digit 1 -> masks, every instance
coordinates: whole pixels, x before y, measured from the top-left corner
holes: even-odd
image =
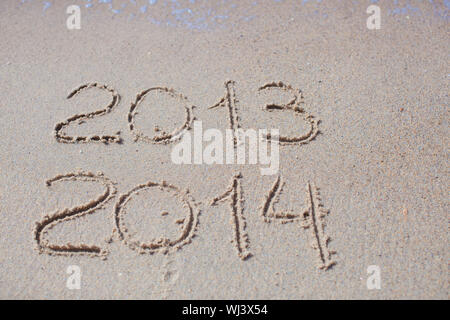
[[[232,129],[234,134],[233,143],[235,148],[237,147],[237,143],[236,130],[240,128],[239,123],[239,118],[237,114],[236,103],[237,101],[235,93],[235,82],[231,80],[225,82],[226,94],[219,102],[212,106],[207,109],[212,109],[218,107],[228,107],[229,117],[230,129]]]
[[[249,244],[249,239],[246,230],[246,224],[244,216],[243,201],[244,203],[241,184],[241,180],[242,176],[239,172],[238,174],[234,175],[230,185],[226,192],[219,196],[214,198],[211,202],[211,206],[215,205],[220,202],[228,200],[230,201],[231,215],[231,222],[233,226],[234,236],[232,241],[235,245],[238,252],[238,256],[243,260],[245,260],[251,256],[248,248]]]

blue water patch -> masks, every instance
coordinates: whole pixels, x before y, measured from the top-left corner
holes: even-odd
[[[73,4],[77,4],[87,9],[94,7],[103,7],[115,15],[120,15],[131,18],[144,16],[149,21],[154,24],[186,28],[196,30],[213,30],[219,28],[230,28],[242,22],[248,23],[256,19],[267,19],[261,15],[261,9],[269,13],[274,6],[286,6],[293,3],[311,7],[316,10],[308,11],[315,18],[321,20],[326,19],[334,13],[331,5],[338,0],[254,0],[246,2],[239,0],[121,0],[72,0]],[[429,4],[432,9],[426,11],[437,17],[447,20],[450,7],[450,0],[370,0],[353,0],[355,5],[361,1],[365,1],[367,5],[374,4],[388,7],[385,12],[391,16],[420,16],[424,14],[417,4]],[[34,2],[42,3],[44,13],[57,0],[16,0],[23,4]],[[301,10],[296,9],[291,13],[297,17],[302,14]],[[159,10],[150,10],[151,5]],[[325,2],[329,6],[322,6]],[[162,12],[159,16],[157,12]]]
[[[51,7],[52,4],[49,2],[46,1],[44,2],[43,11],[45,11],[50,7]]]
[[[415,7],[408,1],[401,6],[399,6],[399,4],[398,0],[394,0],[394,5],[396,6],[392,9],[389,9],[389,14],[394,15],[415,15],[413,14],[421,15],[420,9],[417,7]]]

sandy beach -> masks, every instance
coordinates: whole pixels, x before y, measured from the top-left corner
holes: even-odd
[[[332,1],[246,0],[241,1],[163,0],[0,0],[0,231],[0,299],[449,299],[448,277],[449,179],[449,1],[391,0]],[[190,164],[173,162],[173,147],[189,138],[193,145],[201,124],[203,132],[225,135],[226,129],[279,130],[279,163],[271,174],[260,173],[268,164],[208,163],[193,156]],[[379,27],[369,28],[369,5],[380,8]],[[240,145],[234,136],[223,156]],[[81,282],[72,287],[75,272]],[[203,152],[209,143],[199,140]],[[277,141],[270,134],[265,140]]]

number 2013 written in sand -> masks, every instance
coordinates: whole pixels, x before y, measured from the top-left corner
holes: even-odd
[[[199,204],[189,192],[163,180],[159,182],[150,181],[138,185],[127,192],[118,196],[113,211],[113,219],[114,223],[113,234],[130,248],[140,253],[164,253],[175,252],[192,241],[196,234],[200,211]],[[194,118],[193,107],[185,96],[168,87],[154,87],[138,93],[129,110],[127,118],[129,128],[135,139],[154,144],[169,144],[178,141],[191,127]],[[102,173],[78,171],[59,175],[46,181],[47,186],[66,181],[79,181],[99,183],[104,187],[104,191],[88,202],[69,208],[60,209],[50,214],[46,214],[36,225],[33,234],[39,252],[54,255],[69,255],[81,254],[106,258],[108,251],[108,245],[68,244],[63,245],[52,243],[46,237],[48,233],[55,225],[90,214],[104,207],[117,196],[116,184]],[[335,252],[328,249],[329,238],[324,231],[325,226],[324,217],[329,213],[322,205],[318,188],[308,181],[306,185],[305,206],[295,212],[278,210],[275,207],[286,183],[279,174],[263,199],[260,208],[260,214],[264,222],[297,223],[303,228],[309,230],[311,246],[317,253],[320,269],[327,269],[336,263],[331,257]],[[181,205],[184,211],[184,218],[174,221],[181,226],[177,237],[168,238],[163,236],[146,242],[137,239],[127,223],[127,204],[135,195],[144,190],[155,190],[168,193],[174,201]],[[134,119],[138,108],[143,99],[151,93],[160,93],[176,99],[185,111],[185,121],[170,133],[159,129],[154,136],[145,135],[136,125]],[[120,96],[117,91],[108,86],[97,83],[88,83],[72,91],[67,98],[71,99],[79,93],[94,88],[108,92],[112,96],[112,100],[105,108],[86,113],[76,114],[63,121],[56,124],[54,131],[55,140],[62,143],[123,143],[119,132],[111,135],[99,134],[88,136],[70,136],[64,133],[64,129],[75,122],[79,123],[111,112],[120,102]],[[252,256],[244,212],[244,199],[241,181],[243,176],[239,173],[232,177],[228,187],[224,193],[209,201],[210,207],[225,202],[229,204],[233,236],[232,241],[240,258],[244,260]],[[295,117],[309,124],[309,131],[299,136],[279,136],[277,142],[281,145],[299,145],[307,143],[314,139],[319,132],[318,127],[319,122],[302,108],[303,100],[301,91],[281,82],[272,82],[259,87],[258,92],[266,90],[279,90],[291,94],[292,98],[285,104],[267,104],[263,110],[270,112],[278,111],[292,112]],[[228,108],[228,120],[230,128],[234,130],[240,128],[238,112],[236,106],[235,81],[226,81],[225,86],[226,92],[219,102],[208,109],[220,106]],[[169,212],[162,212],[163,217]],[[267,135],[266,140],[272,140]]]

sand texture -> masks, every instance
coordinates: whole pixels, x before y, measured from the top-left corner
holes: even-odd
[[[449,161],[449,2],[436,0],[289,1],[259,0],[239,1],[99,0],[1,0],[0,13],[0,298],[39,299],[145,299],[448,299]],[[279,172],[262,176],[259,164],[174,164],[170,150],[201,120],[205,129],[280,129]],[[81,29],[69,30],[66,25],[68,5],[81,7]],[[381,7],[381,29],[369,30],[366,23],[369,4]],[[69,265],[81,269],[81,288],[73,290],[67,287]],[[368,266],[380,268],[381,289],[368,290]]]

